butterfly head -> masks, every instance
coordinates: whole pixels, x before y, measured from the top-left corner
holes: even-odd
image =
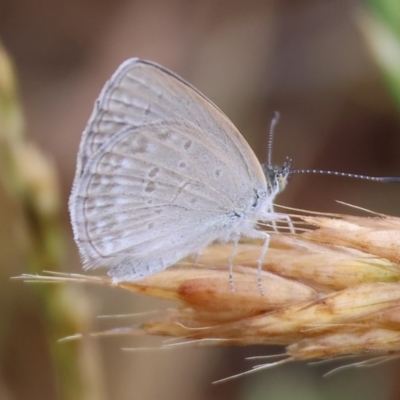
[[[275,196],[280,193],[284,190],[288,182],[289,178],[291,174],[291,168],[292,160],[286,157],[286,160],[280,168],[273,166],[269,164],[263,164],[262,167],[266,178],[268,191],[269,196]]]

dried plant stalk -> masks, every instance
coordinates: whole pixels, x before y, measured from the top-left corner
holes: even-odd
[[[5,207],[10,203],[14,208],[6,212],[10,213],[9,226],[2,221],[3,232],[8,231],[11,237],[10,242],[20,253],[26,269],[34,272],[45,269],[61,270],[63,255],[63,237],[59,213],[60,207],[58,180],[55,166],[38,148],[24,137],[24,119],[16,90],[17,84],[12,63],[0,42],[0,184],[6,197]],[[84,354],[79,343],[72,343],[68,346],[60,347],[57,342],[60,336],[74,329],[83,329],[87,326],[90,307],[87,297],[71,288],[61,287],[40,287],[35,293],[39,302],[46,334],[49,338],[51,359],[58,397],[66,400],[91,399],[100,399],[104,398],[95,350],[86,346]],[[9,272],[6,268],[9,260],[5,261],[0,275],[1,289],[9,284]],[[2,320],[2,325],[6,331],[15,321],[11,318]],[[79,295],[79,313],[73,301],[77,301]]]
[[[387,353],[400,349],[400,218],[381,216],[371,218],[347,216],[326,217],[316,216],[301,216],[299,220],[316,227],[295,235],[278,233],[273,235],[268,252],[265,258],[262,279],[265,295],[261,295],[257,286],[256,262],[261,248],[261,243],[240,244],[235,261],[234,281],[236,290],[232,293],[228,279],[228,259],[232,250],[232,245],[215,245],[205,250],[197,267],[190,266],[171,268],[135,283],[119,283],[116,287],[152,296],[180,301],[180,307],[168,311],[159,318],[147,321],[141,328],[141,333],[198,340],[219,345],[275,344],[286,345],[287,360],[299,360],[376,352]],[[77,276],[70,276],[66,279],[112,285],[108,278]],[[40,277],[41,280],[66,280],[61,277]]]

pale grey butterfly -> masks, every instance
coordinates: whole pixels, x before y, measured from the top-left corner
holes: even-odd
[[[107,267],[114,283],[125,281],[135,281],[163,270],[187,256],[197,254],[213,241],[233,242],[233,250],[229,262],[229,281],[233,291],[232,271],[236,245],[241,237],[261,239],[263,244],[258,261],[258,286],[262,294],[261,275],[262,264],[269,245],[270,234],[257,229],[257,221],[268,222],[276,229],[275,221],[285,220],[294,233],[290,218],[285,214],[273,212],[273,200],[283,190],[291,173],[302,172],[332,173],[328,171],[291,171],[291,160],[287,159],[281,168],[272,167],[270,154],[273,131],[277,118],[273,120],[271,128],[268,165],[261,166],[250,146],[223,112],[196,89],[178,76],[153,62],[132,58],[122,64],[102,89],[82,137],[78,155],[76,173],[69,205],[74,237],[86,268]]]

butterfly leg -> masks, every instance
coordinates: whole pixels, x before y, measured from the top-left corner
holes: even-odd
[[[269,215],[273,215],[274,217],[269,220],[270,221],[274,231],[278,232],[276,221],[278,220],[282,220],[286,221],[291,233],[295,235],[295,231],[294,226],[291,219],[287,214],[283,214],[275,213],[272,205],[268,208],[268,213]],[[267,217],[266,220],[268,220],[269,219]]]
[[[235,289],[233,279],[233,262],[236,252],[238,243],[240,238],[240,234],[235,232],[236,233],[232,233],[231,238],[233,242],[233,248],[230,256],[228,261],[229,263],[229,281],[230,287],[232,292],[235,292]]]
[[[279,232],[277,228],[277,225],[275,221],[271,221],[271,223],[272,227],[275,232]]]
[[[257,261],[257,282],[260,294],[264,297],[264,291],[262,285],[261,278],[261,274],[263,262],[266,254],[269,247],[270,240],[270,236],[267,232],[261,231],[254,229],[255,230],[250,230],[243,232],[243,235],[247,237],[256,239],[260,239],[264,240],[264,243],[262,247],[259,259]]]
[[[264,293],[261,280],[261,272],[264,259],[266,254],[269,247],[270,240],[270,236],[269,234],[265,232],[260,232],[264,234],[263,236],[264,238],[264,243],[262,247],[260,257],[258,261],[257,262],[257,281],[259,290],[261,295],[264,296]]]
[[[263,262],[269,246],[270,240],[270,236],[267,232],[261,231],[255,229],[251,229],[240,233],[242,234],[234,232],[231,237],[233,241],[233,249],[231,254],[229,258],[229,280],[232,293],[235,291],[233,279],[233,263],[234,257],[236,253],[237,247],[241,234],[244,236],[255,239],[260,239],[264,240],[259,259],[257,261],[257,282],[260,294],[264,297],[264,291],[262,285],[261,278],[261,274]]]
[[[276,224],[275,220],[271,220],[270,222],[274,231],[277,232],[279,232],[277,228],[277,224]],[[273,207],[273,205],[271,204],[267,211],[268,211],[269,214],[275,214]]]
[[[288,215],[284,214],[276,214],[278,215],[280,220],[285,220],[289,227],[290,231],[290,233],[295,234],[295,231],[293,223],[291,219]]]
[[[200,259],[202,255],[202,251],[200,251],[202,250],[198,251],[194,259],[193,268],[196,268],[198,266],[199,262]]]

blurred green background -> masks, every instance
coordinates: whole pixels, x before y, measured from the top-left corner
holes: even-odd
[[[0,400],[70,399],[192,399],[272,400],[289,399],[400,399],[399,362],[366,369],[348,369],[326,378],[322,375],[341,363],[335,362],[319,365],[293,364],[216,386],[211,381],[248,369],[252,364],[244,357],[278,352],[280,348],[184,348],[171,351],[128,353],[120,351],[121,347],[159,346],[159,341],[128,337],[117,337],[100,340],[87,339],[73,343],[57,343],[57,339],[73,333],[133,324],[138,320],[96,321],[96,315],[138,312],[163,308],[165,304],[144,297],[109,289],[24,284],[9,277],[48,269],[72,272],[82,272],[68,220],[67,201],[75,168],[76,154],[81,134],[101,87],[124,59],[135,56],[155,61],[175,71],[198,88],[228,115],[253,147],[261,161],[265,161],[267,132],[273,111],[278,110],[281,114],[273,149],[274,162],[281,163],[287,154],[294,159],[294,168],[314,168],[381,176],[400,175],[400,2],[396,0],[344,1],[267,1],[223,0],[194,2],[185,0],[58,0],[1,0],[0,5],[0,39],[4,47],[0,54]],[[278,203],[295,207],[328,212],[357,212],[335,202],[340,200],[380,212],[400,216],[400,186],[315,175],[294,176]]]

